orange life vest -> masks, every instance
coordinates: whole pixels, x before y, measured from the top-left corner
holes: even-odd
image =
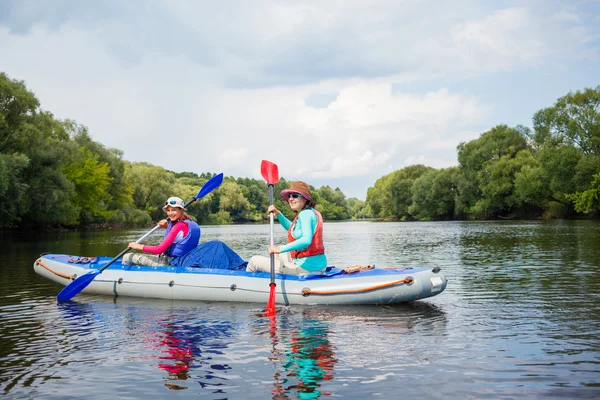
[[[311,210],[317,215],[318,219],[317,225],[313,236],[311,244],[305,249],[300,251],[295,250],[290,252],[291,258],[299,258],[317,255],[324,254],[325,252],[323,241],[323,221],[320,212],[315,209]],[[296,240],[292,234],[293,229],[298,218],[296,215],[288,231],[288,244]]]

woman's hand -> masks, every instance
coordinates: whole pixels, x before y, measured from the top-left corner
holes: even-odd
[[[272,211],[274,215],[276,218],[280,213],[280,212],[274,205],[270,205],[268,208],[268,213],[269,215]]]
[[[143,250],[144,245],[141,244],[136,242],[130,242],[128,245],[128,247],[136,250]]]
[[[268,252],[270,254],[279,254],[281,253],[280,248],[279,246],[271,245],[270,247],[269,245]]]
[[[168,224],[168,221],[165,219],[161,220],[157,223],[161,228],[167,228]]]

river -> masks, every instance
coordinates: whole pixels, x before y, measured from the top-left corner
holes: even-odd
[[[435,222],[411,223],[349,222],[325,223],[325,244],[330,265],[374,264],[381,267],[439,266],[449,279],[447,290],[433,298],[394,306],[301,306],[279,307],[276,322],[262,316],[266,304],[167,301],[79,294],[71,302],[58,304],[55,297],[62,287],[35,274],[32,264],[41,252],[116,256],[127,244],[143,235],[144,230],[44,233],[0,233],[0,396],[11,399],[148,399],[181,398],[230,399],[342,398],[363,399],[372,397],[442,399],[600,398],[600,221],[503,221],[495,222]],[[220,239],[246,259],[255,254],[265,254],[269,239],[269,225],[234,225],[230,226],[202,226],[202,241]],[[276,225],[276,243],[284,243],[286,234]],[[148,242],[156,243],[161,237],[153,235]]]

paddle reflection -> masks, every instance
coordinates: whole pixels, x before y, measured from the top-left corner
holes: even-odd
[[[317,318],[319,314],[304,309],[301,321],[296,321],[297,326],[288,326],[294,322],[286,315],[279,316],[281,332],[278,337],[274,319],[271,319],[271,338],[273,345],[273,354],[270,360],[279,362],[282,368],[275,370],[274,379],[273,399],[286,399],[293,394],[302,399],[314,399],[332,394],[321,389],[322,383],[334,379],[334,367],[337,361],[334,355],[334,348],[329,339],[329,328],[326,322]]]

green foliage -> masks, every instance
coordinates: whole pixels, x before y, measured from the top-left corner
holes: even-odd
[[[513,156],[507,154],[503,156],[496,162],[487,163],[482,173],[489,179],[480,182],[480,189],[484,199],[486,200],[487,208],[480,211],[483,213],[491,212],[500,213],[510,210],[523,204],[519,195],[514,189],[515,175],[520,172],[522,168],[526,166],[530,167],[536,164],[536,162],[529,150],[522,150]]]
[[[137,226],[148,226],[152,224],[152,220],[149,214],[145,211],[132,208],[126,208],[122,209],[111,211],[107,216],[106,221],[113,225],[126,227]]]
[[[557,100],[554,106],[543,109],[535,113],[533,120],[535,133],[534,137],[537,142],[543,144],[552,139],[575,146],[584,153],[600,156],[600,85],[595,88],[586,88],[582,91],[571,92]]]
[[[158,220],[164,217],[164,213],[162,207],[166,199],[177,194],[173,194],[172,188],[175,183],[175,176],[161,167],[147,163],[146,162],[128,164],[125,169],[125,179],[134,184],[133,199],[136,208],[143,210],[149,213],[153,220]]]
[[[439,219],[453,219],[456,207],[457,185],[460,173],[458,167],[452,167],[444,169],[428,171],[414,181],[412,189],[413,197],[413,202],[408,211],[415,218],[424,220]]]
[[[366,201],[362,201],[355,198],[348,198],[347,201],[347,205],[348,213],[352,219],[359,219],[372,218],[372,213],[371,209],[367,205]]]
[[[545,173],[545,170],[535,165],[525,165],[520,171],[515,174],[514,194],[521,203],[526,203],[539,206],[543,206],[546,201],[552,199],[548,190],[548,179]]]
[[[84,221],[93,221],[92,217],[99,216],[107,207],[107,203],[110,198],[110,194],[106,190],[111,180],[109,176],[110,167],[107,162],[101,163],[98,160],[98,156],[82,146],[71,153],[71,158],[63,167],[63,172],[68,180],[72,182],[75,188],[75,194],[72,200],[73,206],[79,210]]]
[[[32,126],[33,119],[39,107],[39,102],[33,94],[27,90],[24,82],[9,79],[5,73],[0,73],[0,152],[17,151],[24,149],[27,145],[27,139]]]
[[[503,125],[499,125],[484,133],[477,139],[467,143],[461,143],[458,147],[458,159],[460,167],[460,171],[465,178],[457,188],[462,192],[460,201],[467,212],[479,217],[488,217],[495,214],[500,215],[510,211],[511,207],[518,204],[519,198],[513,194],[514,184],[514,176],[525,163],[532,162],[531,152],[519,153],[527,148],[527,141],[521,130]]]
[[[133,202],[132,195],[134,190],[133,185],[125,180],[125,163],[122,159],[122,151],[117,149],[107,149],[101,144],[92,140],[89,134],[87,127],[76,123],[75,121],[68,120],[63,122],[64,128],[75,143],[96,155],[100,164],[108,164],[109,168],[108,173],[109,183],[105,190],[108,195],[108,199],[107,206],[112,209],[116,209],[126,207],[133,207]]]
[[[580,213],[587,214],[600,211],[600,173],[594,175],[589,189],[584,191],[566,195],[567,199],[573,202],[576,211]]]
[[[347,206],[347,202],[344,195],[338,187],[334,190],[328,186],[324,186],[317,190],[311,190],[311,194],[316,197],[312,197],[317,203],[316,207],[320,212],[324,220],[344,220],[349,219],[349,214]]]
[[[258,213],[254,215],[253,211],[257,208],[252,205],[244,195],[239,185],[234,180],[225,180],[219,189],[221,194],[219,210],[227,212],[230,220],[239,221],[260,220],[260,216]]]
[[[24,155],[20,154],[0,154],[0,228],[10,226],[20,221],[20,216],[24,214],[27,205],[26,196],[28,185],[21,180],[21,174],[27,167],[29,163],[29,159]]]
[[[392,203],[391,184],[393,176],[398,172],[393,172],[380,178],[376,181],[374,186],[369,188],[367,192],[366,202],[371,210],[374,217],[379,218],[387,218],[392,216],[392,209],[391,205]]]
[[[411,216],[409,209],[413,202],[413,194],[412,190],[414,182],[425,173],[434,169],[423,165],[413,165],[393,172],[381,178],[376,182],[374,187],[369,188],[367,195],[367,203],[371,209],[375,217],[387,219],[391,218],[398,219],[405,219]]]

